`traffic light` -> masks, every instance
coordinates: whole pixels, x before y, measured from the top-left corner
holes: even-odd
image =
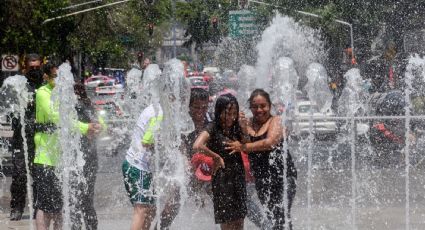
[[[213,17],[211,21],[212,23],[212,25],[214,29],[218,29],[218,18],[217,17]]]
[[[248,8],[249,4],[249,1],[245,0],[238,0],[238,3],[239,9],[244,9]]]
[[[149,36],[152,36],[153,34],[154,28],[154,24],[153,23],[149,23],[148,26],[148,30]]]

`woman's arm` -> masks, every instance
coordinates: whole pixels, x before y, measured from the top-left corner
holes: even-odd
[[[255,142],[251,142],[248,138],[242,138],[242,141],[235,141],[227,142],[226,145],[227,145],[226,150],[232,150],[230,154],[237,152],[254,152],[258,151],[271,150],[280,143],[285,134],[284,128],[282,126],[281,122],[281,118],[277,116],[273,118],[268,127],[266,139],[260,140]],[[253,131],[253,130],[249,132],[251,136]]]
[[[254,142],[248,143],[246,143],[241,146],[241,150],[247,152],[253,152],[260,151],[271,150],[280,143],[285,134],[284,128],[281,123],[281,117],[277,116],[275,116],[272,120],[268,127],[267,133],[267,137],[265,139]]]
[[[224,162],[224,160],[216,153],[210,150],[206,145],[206,144],[210,137],[208,132],[207,131],[203,131],[198,137],[195,142],[193,146],[193,150],[196,152],[199,152],[208,156],[212,157],[214,161],[213,174],[221,167],[223,168],[225,167]]]

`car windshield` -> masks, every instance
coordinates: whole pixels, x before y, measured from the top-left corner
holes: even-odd
[[[302,113],[306,113],[310,112],[311,106],[312,105],[300,105],[299,108],[299,112]],[[318,108],[316,107],[318,106],[313,106],[313,112],[319,112]]]
[[[206,86],[208,85],[207,82],[203,81],[203,79],[191,79],[190,81],[192,86]]]
[[[99,82],[98,87],[108,86],[112,86],[115,84],[113,82],[109,81],[110,82],[106,82],[100,83]]]

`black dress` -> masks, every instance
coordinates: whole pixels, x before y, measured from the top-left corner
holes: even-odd
[[[266,211],[268,218],[272,224],[269,228],[274,230],[284,229],[285,219],[284,194],[284,170],[286,169],[287,188],[288,210],[288,217],[290,217],[290,211],[296,191],[296,186],[295,181],[297,176],[297,172],[293,160],[288,150],[286,155],[283,150],[283,139],[278,146],[272,150],[265,151],[251,152],[248,154],[251,170],[255,178],[255,185],[259,199]],[[252,136],[250,137],[252,142],[262,140],[267,137],[267,132],[262,135],[256,137]],[[289,229],[292,229],[292,225],[290,221],[289,225]],[[286,157],[286,167],[284,164],[284,157]]]
[[[212,176],[212,185],[214,209],[215,221],[218,224],[226,223],[232,221],[245,218],[247,212],[246,201],[246,189],[244,169],[242,159],[240,153],[228,154],[231,152],[227,150],[226,151],[223,142],[231,139],[236,140],[240,140],[240,137],[228,137],[224,136],[223,132],[217,128],[214,124],[210,124],[206,130],[209,134],[210,138],[207,144],[207,147],[214,152],[220,155],[224,159],[225,169],[221,168],[217,170],[216,174]]]

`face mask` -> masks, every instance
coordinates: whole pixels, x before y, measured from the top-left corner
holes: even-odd
[[[30,82],[37,84],[42,84],[43,80],[43,72],[39,69],[32,69],[27,72],[26,76]]]

